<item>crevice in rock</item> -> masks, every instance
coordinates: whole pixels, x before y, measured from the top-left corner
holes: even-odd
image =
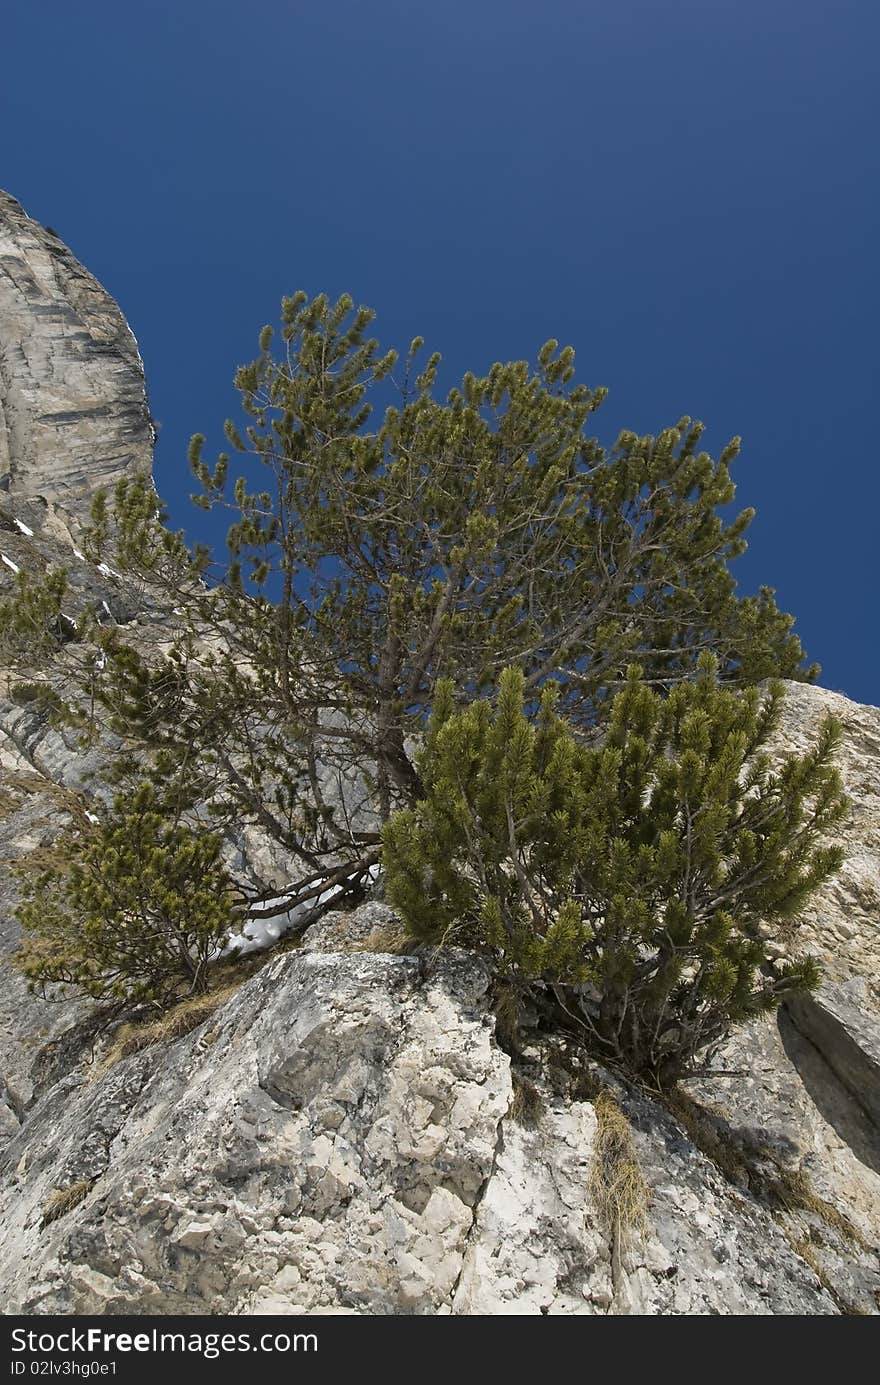
[[[26,1113],[26,1104],[10,1086],[0,1076],[0,1103],[5,1104],[21,1126],[24,1121]]]
[[[35,748],[39,743],[47,727],[43,717],[31,715],[21,718],[21,724],[11,722],[0,713],[0,730],[32,769],[47,781],[47,789],[62,787],[41,762]]]
[[[112,1119],[105,1124],[101,1123],[102,1112],[99,1108],[95,1115],[93,1128],[99,1148],[99,1166],[96,1173],[91,1174],[93,1184],[105,1175],[113,1162],[113,1147],[141,1096],[155,1074],[154,1066],[148,1061],[144,1060],[132,1065],[131,1074],[132,1081],[123,1087],[112,1111]]]
[[[449,1294],[450,1313],[455,1314],[455,1303],[470,1248],[476,1233],[480,1208],[495,1174],[499,1158],[503,1152],[505,1140],[505,1122],[510,1116],[514,1100],[514,1094],[511,1084],[511,1094],[508,1106],[499,1119],[496,1131],[496,1139],[490,1168],[476,1196],[471,1209],[471,1224],[464,1239],[459,1269]]]
[[[812,997],[799,996],[788,1001],[778,1014],[778,1028],[785,1051],[819,1112],[859,1161],[880,1175],[880,1070],[870,1056],[863,1051],[841,1023]]]

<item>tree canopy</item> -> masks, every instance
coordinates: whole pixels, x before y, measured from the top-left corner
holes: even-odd
[[[167,529],[150,480],[126,481],[96,503],[88,550],[138,590],[165,593],[167,642],[158,655],[106,625],[93,632],[107,658],[96,692],[122,733],[186,765],[187,782],[206,794],[221,781],[229,809],[261,825],[306,868],[317,869],[327,855],[376,856],[375,823],[347,820],[344,804],[327,801],[317,763],[362,775],[378,822],[421,793],[410,739],[425,725],[439,677],[449,677],[464,701],[489,692],[505,665],[516,661],[530,690],[556,679],[562,711],[580,735],[600,724],[629,664],[638,660],[645,684],[664,690],[692,677],[701,651],[713,651],[722,681],[747,685],[772,675],[809,679],[801,645],[767,587],[752,596],[738,596],[730,564],[744,550],[751,510],[727,520],[736,439],[714,461],[701,447],[702,426],[686,418],[650,437],[624,431],[608,451],[589,432],[605,392],[574,383],[574,352],[548,341],[534,363],[495,364],[484,377],[470,374],[443,399],[436,398],[437,354],[417,370],[419,338],[402,359],[368,335],[372,311],[299,293],[283,301],[279,350],[264,328],[258,357],[236,373],[247,426],[225,425],[242,470],[232,479],[230,452],[208,464],[201,435],[193,439],[190,458],[201,507],[230,514],[225,557],[210,553]],[[371,407],[375,395],[391,400],[376,422]]]
[[[824,838],[847,809],[833,757],[841,726],[828,717],[811,752],[772,763],[767,744],[778,723],[783,686],[772,682],[764,699],[755,687],[741,693],[719,686],[712,656],[702,655],[699,676],[661,696],[631,667],[625,687],[615,695],[601,746],[580,745],[557,710],[558,688],[546,685],[536,717],[525,715],[525,679],[516,666],[503,672],[496,702],[478,701],[456,713],[450,683],[441,683],[418,767],[426,792],[418,804],[393,816],[385,827],[387,890],[417,940],[475,948],[489,957],[522,995],[560,984],[571,991],[564,1011],[579,1024],[599,1053],[662,1087],[686,1074],[735,1025],[816,984],[816,963],[804,956],[772,969],[765,940],[787,932],[813,890],[840,865],[843,853]]]
[[[549,340],[532,361],[501,362],[440,395],[440,359],[417,337],[402,355],[370,336],[374,313],[350,299],[296,294],[282,301],[280,334],[264,327],[257,357],[235,374],[244,421],[226,423],[228,450],[206,461],[204,436],[193,437],[189,458],[199,507],[228,517],[225,548],[217,553],[172,529],[149,476],[129,478],[96,499],[82,547],[132,611],[151,610],[151,629],[108,619],[94,604],[70,618],[64,572],[17,576],[14,596],[0,604],[0,639],[20,670],[58,652],[44,704],[92,739],[111,731],[116,752],[105,778],[125,795],[103,826],[113,834],[124,803],[162,804],[177,834],[210,824],[215,844],[255,827],[281,856],[289,883],[253,882],[249,907],[282,910],[321,896],[328,880],[355,890],[383,855],[391,852],[394,894],[417,934],[469,928],[521,977],[578,983],[605,967],[631,968],[622,995],[699,995],[694,1052],[712,1039],[710,993],[726,995],[719,1014],[743,1016],[767,999],[753,927],[761,908],[780,918],[833,865],[813,839],[837,800],[829,764],[833,733],[781,789],[756,753],[772,720],[753,688],[767,678],[811,679],[816,674],[770,588],[740,596],[731,566],[744,549],[752,511],[731,514],[736,438],[714,459],[702,446],[702,425],[686,417],[650,436],[624,430],[608,448],[591,431],[605,391],[575,382],[573,349]],[[454,879],[420,831],[450,832],[448,757],[458,755],[481,804],[500,764],[512,797],[493,799],[468,828],[490,855],[480,868],[473,850]],[[187,837],[151,845],[212,878],[200,938],[214,937],[220,857],[203,862]],[[754,772],[751,796],[786,827],[780,839],[752,828],[752,798],[740,801],[737,774]],[[735,903],[699,912],[730,869],[729,850],[743,855]],[[682,970],[691,942],[676,942],[669,957],[657,930],[715,949],[695,981]],[[93,920],[97,906],[87,852],[76,905]],[[538,874],[523,893],[519,831]],[[773,870],[758,892],[742,883],[757,863]],[[682,835],[697,800],[700,826],[687,849]],[[796,854],[805,814],[813,866]],[[702,903],[679,899],[671,882],[683,877]],[[815,820],[803,805],[812,788],[826,796]],[[447,884],[419,896],[423,870]],[[477,923],[472,871],[483,871]],[[522,755],[522,784],[503,756]],[[637,806],[649,793],[656,831]],[[125,880],[139,880],[140,865],[125,858]],[[449,871],[465,847],[449,838]],[[618,846],[600,846],[593,819]],[[699,867],[681,860],[699,844]],[[580,914],[571,899],[594,899]]]

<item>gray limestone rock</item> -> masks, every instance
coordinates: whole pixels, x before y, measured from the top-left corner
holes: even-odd
[[[25,520],[31,528],[48,523],[76,530],[86,516],[94,492],[126,475],[150,471],[154,436],[146,401],[143,370],[135,338],[113,299],[56,236],[28,217],[16,200],[0,190],[0,486],[13,502],[26,506]]]
[[[487,975],[477,961],[451,952],[427,972],[418,959],[375,954],[292,952],[273,959],[192,1034],[102,1068],[83,1066],[46,1092],[8,1147],[0,1208],[0,1289],[8,1311],[30,1313],[356,1313],[361,1314],[836,1313],[837,1304],[764,1209],[730,1186],[660,1108],[645,1100],[629,1103],[640,1157],[652,1194],[648,1229],[627,1246],[615,1272],[612,1237],[589,1192],[597,1122],[592,1105],[547,1093],[536,1127],[525,1130],[511,1116],[513,1093],[509,1060],[494,1041]],[[49,1223],[46,1212],[64,1189],[81,1189],[79,1204]]]

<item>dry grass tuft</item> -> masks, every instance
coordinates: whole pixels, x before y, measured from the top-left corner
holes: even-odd
[[[817,1255],[810,1239],[806,1236],[802,1238],[788,1237],[789,1242],[794,1250],[813,1272],[822,1286],[834,1301],[842,1315],[867,1316],[871,1315],[867,1309],[850,1301],[842,1295],[829,1278]]]
[[[636,1151],[629,1122],[612,1094],[604,1089],[594,1103],[598,1126],[590,1189],[600,1215],[613,1234],[618,1245],[632,1232],[642,1232],[646,1229],[649,1194]]]
[[[145,1023],[124,1023],[116,1032],[109,1047],[92,1075],[94,1079],[102,1076],[122,1059],[164,1042],[171,1042],[187,1035],[204,1023],[219,1007],[235,993],[246,978],[242,976],[235,981],[182,1001],[157,1018]]]
[[[140,1019],[121,1024],[115,1032],[108,1048],[91,1072],[91,1081],[99,1078],[121,1060],[131,1055],[164,1042],[169,1042],[183,1037],[197,1028],[238,991],[242,985],[265,966],[274,961],[280,952],[291,950],[283,938],[275,947],[240,958],[234,958],[212,966],[210,973],[210,990],[198,995],[184,995],[161,1014],[151,1019]],[[211,1043],[218,1037],[217,1029],[211,1031]]]
[[[43,1205],[40,1226],[41,1231],[80,1204],[87,1196],[94,1184],[89,1180],[81,1180],[64,1189],[54,1189]]]
[[[4,793],[8,796],[15,795],[21,801],[26,797],[37,794],[51,802],[56,808],[69,815],[80,831],[91,832],[94,827],[88,815],[89,802],[85,795],[76,790],[58,783],[39,770],[5,770],[2,777]]]
[[[770,1192],[777,1200],[783,1211],[802,1211],[813,1214],[841,1236],[863,1249],[871,1251],[875,1249],[865,1239],[860,1231],[841,1210],[821,1197],[815,1190],[807,1173],[804,1169],[792,1170],[779,1168],[776,1176],[768,1180]]]
[[[401,921],[397,924],[391,923],[384,926],[378,926],[362,939],[351,944],[349,950],[400,955],[406,955],[412,952],[418,944],[408,933]]]
[[[511,1074],[513,1096],[509,1112],[510,1119],[527,1129],[537,1128],[545,1107],[544,1100],[539,1090],[531,1080],[514,1069]]]

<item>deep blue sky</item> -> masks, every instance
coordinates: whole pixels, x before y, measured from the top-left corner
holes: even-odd
[[[579,377],[612,393],[595,426],[609,444],[621,426],[653,432],[687,413],[705,420],[712,449],[742,433],[738,502],[758,508],[749,553],[737,564],[742,589],[774,585],[828,687],[880,703],[876,540],[880,495],[877,425],[880,214],[880,7],[875,0],[485,0],[210,1],[5,0],[2,21],[0,183],[61,236],[119,300],[140,342],[153,412],[161,423],[156,476],[175,523],[198,533],[199,515],[188,506],[187,439],[198,430],[219,448],[223,419],[234,410],[234,366],[255,356],[257,334],[287,292],[347,291],[378,309],[382,342],[404,346],[416,332],[445,355],[444,382],[497,360],[532,355],[551,334],[576,346]]]

